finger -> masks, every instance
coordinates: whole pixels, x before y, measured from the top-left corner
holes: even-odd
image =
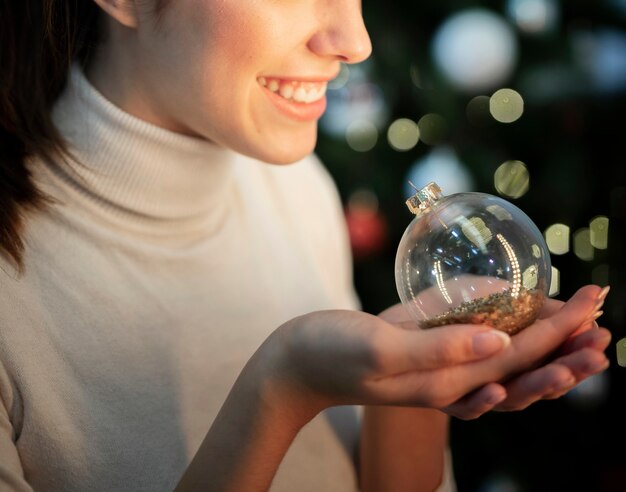
[[[502,385],[495,383],[489,383],[442,409],[446,413],[457,418],[464,420],[470,420],[475,419],[492,410],[498,404],[507,398],[507,393],[505,389]]]
[[[405,306],[402,304],[396,304],[389,307],[377,315],[382,319],[390,323],[395,324],[405,323],[411,321],[411,317]],[[415,323],[413,323],[411,328],[415,329],[417,327]]]
[[[519,356],[509,361],[513,364],[509,368],[524,368],[539,360],[555,350],[566,341],[569,336],[582,324],[593,311],[596,305],[598,296],[601,290],[598,286],[589,285],[579,289],[559,310],[549,317],[540,319],[515,336],[515,341],[511,346]]]
[[[544,318],[552,316],[559,310],[561,309],[565,302],[560,300],[550,298],[546,298],[542,306],[539,316],[539,318]]]
[[[448,395],[459,395],[457,398],[489,382],[507,380],[523,371],[529,373],[557,350],[594,308],[598,294],[601,289],[597,286],[591,285],[580,288],[552,317],[538,320],[527,328],[513,337],[510,346],[485,359],[449,368],[445,373],[433,374],[432,386],[437,388],[444,387]]]
[[[550,394],[571,387],[576,383],[576,379],[568,367],[557,363],[553,363],[517,377],[504,385],[508,395],[506,400],[496,406],[496,410],[505,411],[521,410]]]
[[[444,368],[483,359],[501,351],[511,343],[511,339],[506,333],[480,325],[449,325],[426,330],[405,330],[398,328],[394,329],[395,337],[387,337],[382,343],[393,344],[393,348],[388,346],[381,351],[385,368],[384,373],[389,374],[403,373],[409,371],[420,371]]]
[[[559,355],[565,355],[579,350],[586,347],[595,349],[601,351],[605,351],[608,347],[611,341],[612,336],[610,331],[605,328],[596,327],[574,335],[567,340],[559,350]]]
[[[508,396],[507,400],[497,407],[501,410],[519,410],[540,399],[552,399],[560,397],[583,380],[606,369],[609,362],[605,355],[600,351],[590,348],[584,348],[576,352],[560,358],[543,367],[520,376],[508,382],[505,386]]]

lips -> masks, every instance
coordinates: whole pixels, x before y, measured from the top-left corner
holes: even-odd
[[[326,110],[326,99],[325,95],[327,87],[327,79],[316,81],[290,79],[275,77],[259,77],[257,81],[274,106],[282,114],[293,120],[301,122],[318,120]]]

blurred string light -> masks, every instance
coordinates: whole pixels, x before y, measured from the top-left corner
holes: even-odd
[[[594,258],[594,249],[591,243],[590,238],[590,228],[581,228],[576,231],[573,235],[573,250],[575,255],[580,259],[584,261],[592,261]]]
[[[337,76],[332,80],[328,84],[328,90],[337,90],[343,87],[347,84],[350,79],[350,70],[349,66],[344,63],[340,63],[340,70]]]
[[[477,126],[483,126],[492,121],[490,110],[490,96],[480,95],[472,98],[466,106],[466,116],[471,123]]]
[[[490,97],[489,104],[489,109],[490,113],[495,120],[502,123],[511,123],[517,120],[522,116],[524,109],[524,101],[521,95],[515,90],[507,88],[504,88],[497,91]]]
[[[556,267],[552,266],[551,269],[551,280],[549,290],[549,297],[557,296],[560,292],[560,271]]]
[[[424,76],[422,72],[416,63],[411,63],[409,68],[409,72],[410,78],[412,82],[417,88],[425,90],[429,90],[433,89],[433,84],[429,77]]]
[[[599,29],[594,31],[588,30],[579,30],[572,35],[572,49],[576,63],[586,74],[592,88],[596,92],[608,94],[626,92],[626,33],[620,30],[612,29]]]
[[[604,216],[597,216],[590,221],[590,241],[592,246],[597,249],[607,249],[608,245],[608,237],[609,221],[608,217]]]
[[[362,129],[364,122],[368,122],[378,129],[383,128],[388,120],[389,109],[380,87],[370,82],[368,74],[368,65],[364,62],[350,67],[349,71],[339,77],[346,78],[345,82],[340,81],[337,83],[338,87],[327,91],[328,106],[326,111],[320,120],[320,127],[322,131],[337,138],[345,138],[349,126],[353,123],[359,121]],[[352,127],[352,132],[357,131]]]
[[[387,133],[388,141],[392,148],[398,151],[408,151],[416,146],[420,138],[420,131],[417,124],[413,120],[406,118],[401,118],[394,121],[390,126]]]
[[[570,227],[564,224],[557,223],[550,226],[545,230],[544,234],[549,251],[553,254],[558,255],[566,254],[569,250]]]
[[[612,7],[620,14],[624,17],[626,17],[626,0],[605,0],[605,3]]]
[[[518,198],[524,195],[529,190],[529,173],[525,164],[518,160],[509,160],[500,165],[494,174],[494,185],[499,194],[509,198]]]
[[[569,392],[565,396],[566,401],[583,410],[590,409],[598,406],[602,404],[606,401],[609,391],[609,376],[607,371],[590,376],[579,383]]]
[[[368,188],[360,188],[350,193],[345,212],[345,217],[352,250],[355,260],[360,261],[380,253],[388,242],[388,226],[385,218],[379,210],[379,203],[378,198],[374,191]]]
[[[604,2],[612,7],[625,17],[626,17],[626,0],[604,0]]]
[[[483,8],[470,8],[452,15],[439,27],[434,36],[432,46],[432,55],[437,65],[445,77],[460,90],[471,91],[490,89],[503,82],[510,76],[517,62],[518,50],[517,43],[513,30],[507,21],[493,11]]]
[[[444,140],[447,135],[447,124],[443,116],[435,113],[428,113],[421,117],[417,123],[419,131],[420,140],[426,144],[431,146],[440,144]]]
[[[619,340],[616,344],[616,349],[618,365],[622,367],[626,367],[626,338],[624,338]]]
[[[449,195],[455,193],[470,191],[474,188],[474,180],[464,164],[460,160],[452,148],[447,146],[441,146],[435,148],[427,155],[415,161],[408,171],[406,176],[404,193],[406,198],[412,196],[416,191],[410,186],[409,181],[421,187],[432,181],[436,182],[441,188],[445,195]]]
[[[508,0],[506,10],[509,17],[517,26],[523,32],[529,34],[543,34],[554,30],[558,23],[559,17],[559,6],[555,0]]]
[[[366,152],[372,149],[376,144],[378,140],[378,130],[374,124],[368,120],[357,120],[350,123],[346,129],[345,137],[348,144],[352,149],[358,152]]]
[[[522,486],[511,476],[503,472],[496,472],[487,478],[478,488],[478,492],[522,492]]]

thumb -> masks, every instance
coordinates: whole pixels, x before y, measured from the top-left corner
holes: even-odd
[[[408,371],[437,369],[483,359],[499,352],[511,343],[511,339],[506,333],[481,325],[456,324],[444,326],[426,330],[421,329],[412,331],[396,328],[395,345],[394,372],[398,373]]]

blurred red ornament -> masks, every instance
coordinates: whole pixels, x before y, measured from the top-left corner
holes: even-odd
[[[352,204],[346,208],[345,215],[354,259],[358,261],[372,257],[381,252],[387,242],[388,236],[388,227],[384,216],[375,209],[365,206],[357,204]]]

